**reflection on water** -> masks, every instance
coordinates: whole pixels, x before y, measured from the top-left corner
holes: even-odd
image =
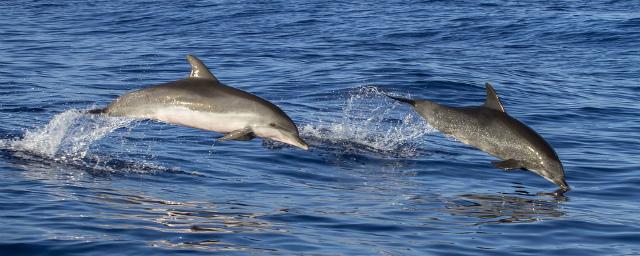
[[[233,244],[229,242],[229,236],[251,233],[278,233],[286,231],[273,227],[271,223],[258,218],[266,213],[249,211],[252,206],[231,202],[215,203],[211,202],[179,201],[164,200],[137,194],[124,194],[120,191],[104,191],[98,195],[86,196],[89,201],[103,204],[107,209],[114,209],[111,213],[104,212],[102,218],[114,219],[108,223],[121,223],[119,224],[109,224],[110,228],[144,229],[161,233],[155,241],[150,241],[149,245],[155,247],[190,249],[212,251],[260,251],[264,249],[254,248],[249,244]],[[220,235],[225,235],[225,242],[219,241],[224,237]]]
[[[474,219],[471,221],[474,225],[504,223],[517,223],[534,222],[561,217],[565,214],[560,205],[568,199],[563,196],[551,197],[547,198],[530,195],[516,196],[503,194],[497,195],[487,195],[463,194],[445,202],[445,211],[454,216],[465,216]]]
[[[61,210],[56,209],[48,212],[42,226],[51,226],[49,232],[42,234],[45,240],[63,239],[90,242],[100,242],[128,240],[138,241],[145,237],[149,246],[206,251],[235,251],[262,252],[271,250],[256,248],[250,243],[236,237],[257,233],[278,234],[287,232],[283,227],[274,227],[271,223],[259,218],[267,214],[273,214],[273,210],[230,201],[215,202],[207,201],[171,200],[150,196],[146,193],[121,187],[112,188],[113,183],[109,181],[114,173],[90,166],[81,161],[77,165],[67,161],[56,161],[18,152],[0,150],[0,157],[15,156],[10,162],[12,167],[16,167],[22,177],[40,187],[46,187],[46,201],[65,202],[72,207]],[[128,162],[123,162],[138,171],[128,173],[138,174],[142,173],[153,174],[170,170],[159,167],[150,171]],[[121,166],[110,166],[117,170],[124,168]],[[56,230],[60,225],[69,229]],[[109,235],[95,235],[95,231]],[[195,174],[178,172],[180,174]],[[84,211],[90,207],[91,211]]]
[[[261,248],[259,249],[255,248],[239,247],[232,244],[227,243],[217,240],[201,240],[199,241],[175,243],[167,240],[161,240],[159,241],[152,241],[149,245],[153,247],[160,247],[178,249],[184,249],[197,250],[219,252],[230,252],[235,251],[259,253],[273,252],[277,252],[277,250],[268,248]]]

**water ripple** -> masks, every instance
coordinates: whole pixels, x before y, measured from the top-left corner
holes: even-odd
[[[638,48],[640,19],[638,2],[632,1],[429,1],[407,2],[264,1],[224,2],[181,1],[0,1],[0,169],[0,251],[18,254],[81,254],[298,255],[640,255],[637,199],[640,195],[638,173],[640,52]],[[221,81],[268,99],[282,108],[297,124],[311,148],[305,152],[273,141],[215,142],[221,134],[150,121],[136,121],[87,115],[82,110],[104,105],[125,92],[186,77],[190,69],[184,55],[193,53],[203,59]],[[553,145],[562,160],[572,191],[559,195],[554,185],[529,172],[503,172],[492,167],[493,157],[444,136],[429,127],[410,107],[388,100],[381,91],[459,106],[483,104],[485,82],[493,83],[508,113],[531,126]]]

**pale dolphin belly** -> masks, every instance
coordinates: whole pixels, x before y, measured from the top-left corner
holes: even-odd
[[[151,105],[129,113],[126,115],[135,118],[152,119],[172,124],[176,124],[195,128],[222,133],[227,133],[250,126],[258,121],[260,117],[253,113],[245,113],[227,112],[221,113],[193,110],[184,106]]]

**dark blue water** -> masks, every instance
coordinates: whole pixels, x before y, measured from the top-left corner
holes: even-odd
[[[507,1],[397,1],[386,3],[319,1],[6,1],[0,5],[0,255],[53,254],[111,255],[181,254],[438,255],[640,255],[640,4],[636,1],[529,1],[522,3]],[[104,105],[125,92],[188,76],[189,68],[184,55],[195,54],[205,62],[222,82],[258,95],[277,104],[293,118],[312,148],[308,151],[258,139],[248,142],[215,142],[219,134],[156,122],[86,116],[80,111]],[[490,166],[491,156],[435,132],[406,106],[387,100],[381,90],[458,106],[482,104],[485,82],[492,82],[509,113],[535,129],[553,145],[564,164],[571,191],[562,196],[547,195],[557,187],[531,172],[504,172]]]

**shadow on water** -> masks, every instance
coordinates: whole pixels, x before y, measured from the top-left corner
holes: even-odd
[[[566,214],[560,206],[569,199],[562,194],[550,193],[545,196],[532,195],[525,192],[518,192],[519,195],[499,194],[494,195],[488,194],[462,194],[449,199],[444,200],[445,205],[443,209],[446,212],[454,216],[462,216],[472,218],[468,221],[474,225],[509,223],[524,223],[541,221],[549,219],[560,218]],[[554,194],[556,196],[548,196]]]

